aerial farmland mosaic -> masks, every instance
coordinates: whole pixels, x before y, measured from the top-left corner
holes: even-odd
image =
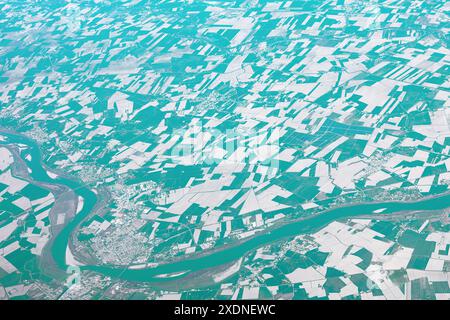
[[[441,0],[154,0],[22,1],[0,0],[0,299],[64,300],[69,299],[183,299],[294,299],[354,299],[360,300],[450,299],[450,99],[449,2]]]

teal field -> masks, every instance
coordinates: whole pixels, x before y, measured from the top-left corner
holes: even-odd
[[[227,300],[266,299],[450,300],[450,51],[449,47],[450,3],[437,0],[319,0],[165,1],[124,0],[0,1],[0,299],[95,299],[223,299]]]

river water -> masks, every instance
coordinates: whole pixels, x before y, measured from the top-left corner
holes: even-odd
[[[412,202],[389,202],[365,204],[358,204],[335,208],[303,220],[299,220],[270,229],[240,243],[222,248],[217,248],[214,252],[149,268],[137,269],[129,269],[110,266],[98,266],[90,265],[81,267],[81,269],[93,270],[104,275],[131,281],[148,282],[157,282],[177,280],[193,272],[198,272],[208,268],[217,267],[238,260],[250,251],[262,246],[270,244],[282,239],[302,234],[312,233],[337,220],[372,214],[375,211],[384,209],[383,214],[387,215],[407,211],[442,210],[450,206],[450,193],[448,193]],[[20,134],[1,132],[9,138],[7,143],[28,145],[32,160],[24,160],[32,171],[30,175],[34,181],[62,184],[70,188],[78,195],[84,198],[84,205],[82,209],[63,229],[56,237],[52,244],[51,252],[58,267],[64,270],[68,267],[66,263],[66,250],[72,233],[75,229],[93,209],[97,200],[96,194],[91,190],[78,181],[59,176],[55,178],[50,178],[42,164],[40,151],[36,142]],[[162,278],[157,276],[182,273],[182,275],[170,278]]]

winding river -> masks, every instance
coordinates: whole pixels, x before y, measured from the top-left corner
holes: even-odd
[[[380,203],[350,205],[332,209],[306,219],[294,221],[257,234],[253,237],[237,244],[218,249],[214,252],[149,268],[137,269],[129,269],[110,266],[82,266],[81,269],[92,270],[108,276],[130,281],[151,282],[171,281],[185,277],[192,273],[231,263],[239,259],[253,249],[287,238],[316,231],[336,220],[371,214],[382,210],[385,215],[394,214],[399,212],[412,211],[443,210],[450,206],[450,192],[449,193],[427,198],[414,202],[393,201]],[[78,195],[84,199],[84,204],[82,209],[57,235],[52,243],[51,252],[58,267],[64,270],[68,267],[66,261],[66,251],[71,235],[75,229],[93,209],[97,201],[96,193],[91,190],[80,182],[59,176],[52,179],[43,167],[39,148],[36,142],[22,135],[15,133],[1,133],[9,139],[6,143],[28,145],[31,159],[24,159],[31,170],[30,175],[34,181],[62,184],[70,188]],[[175,277],[160,277],[168,274],[179,274]]]

